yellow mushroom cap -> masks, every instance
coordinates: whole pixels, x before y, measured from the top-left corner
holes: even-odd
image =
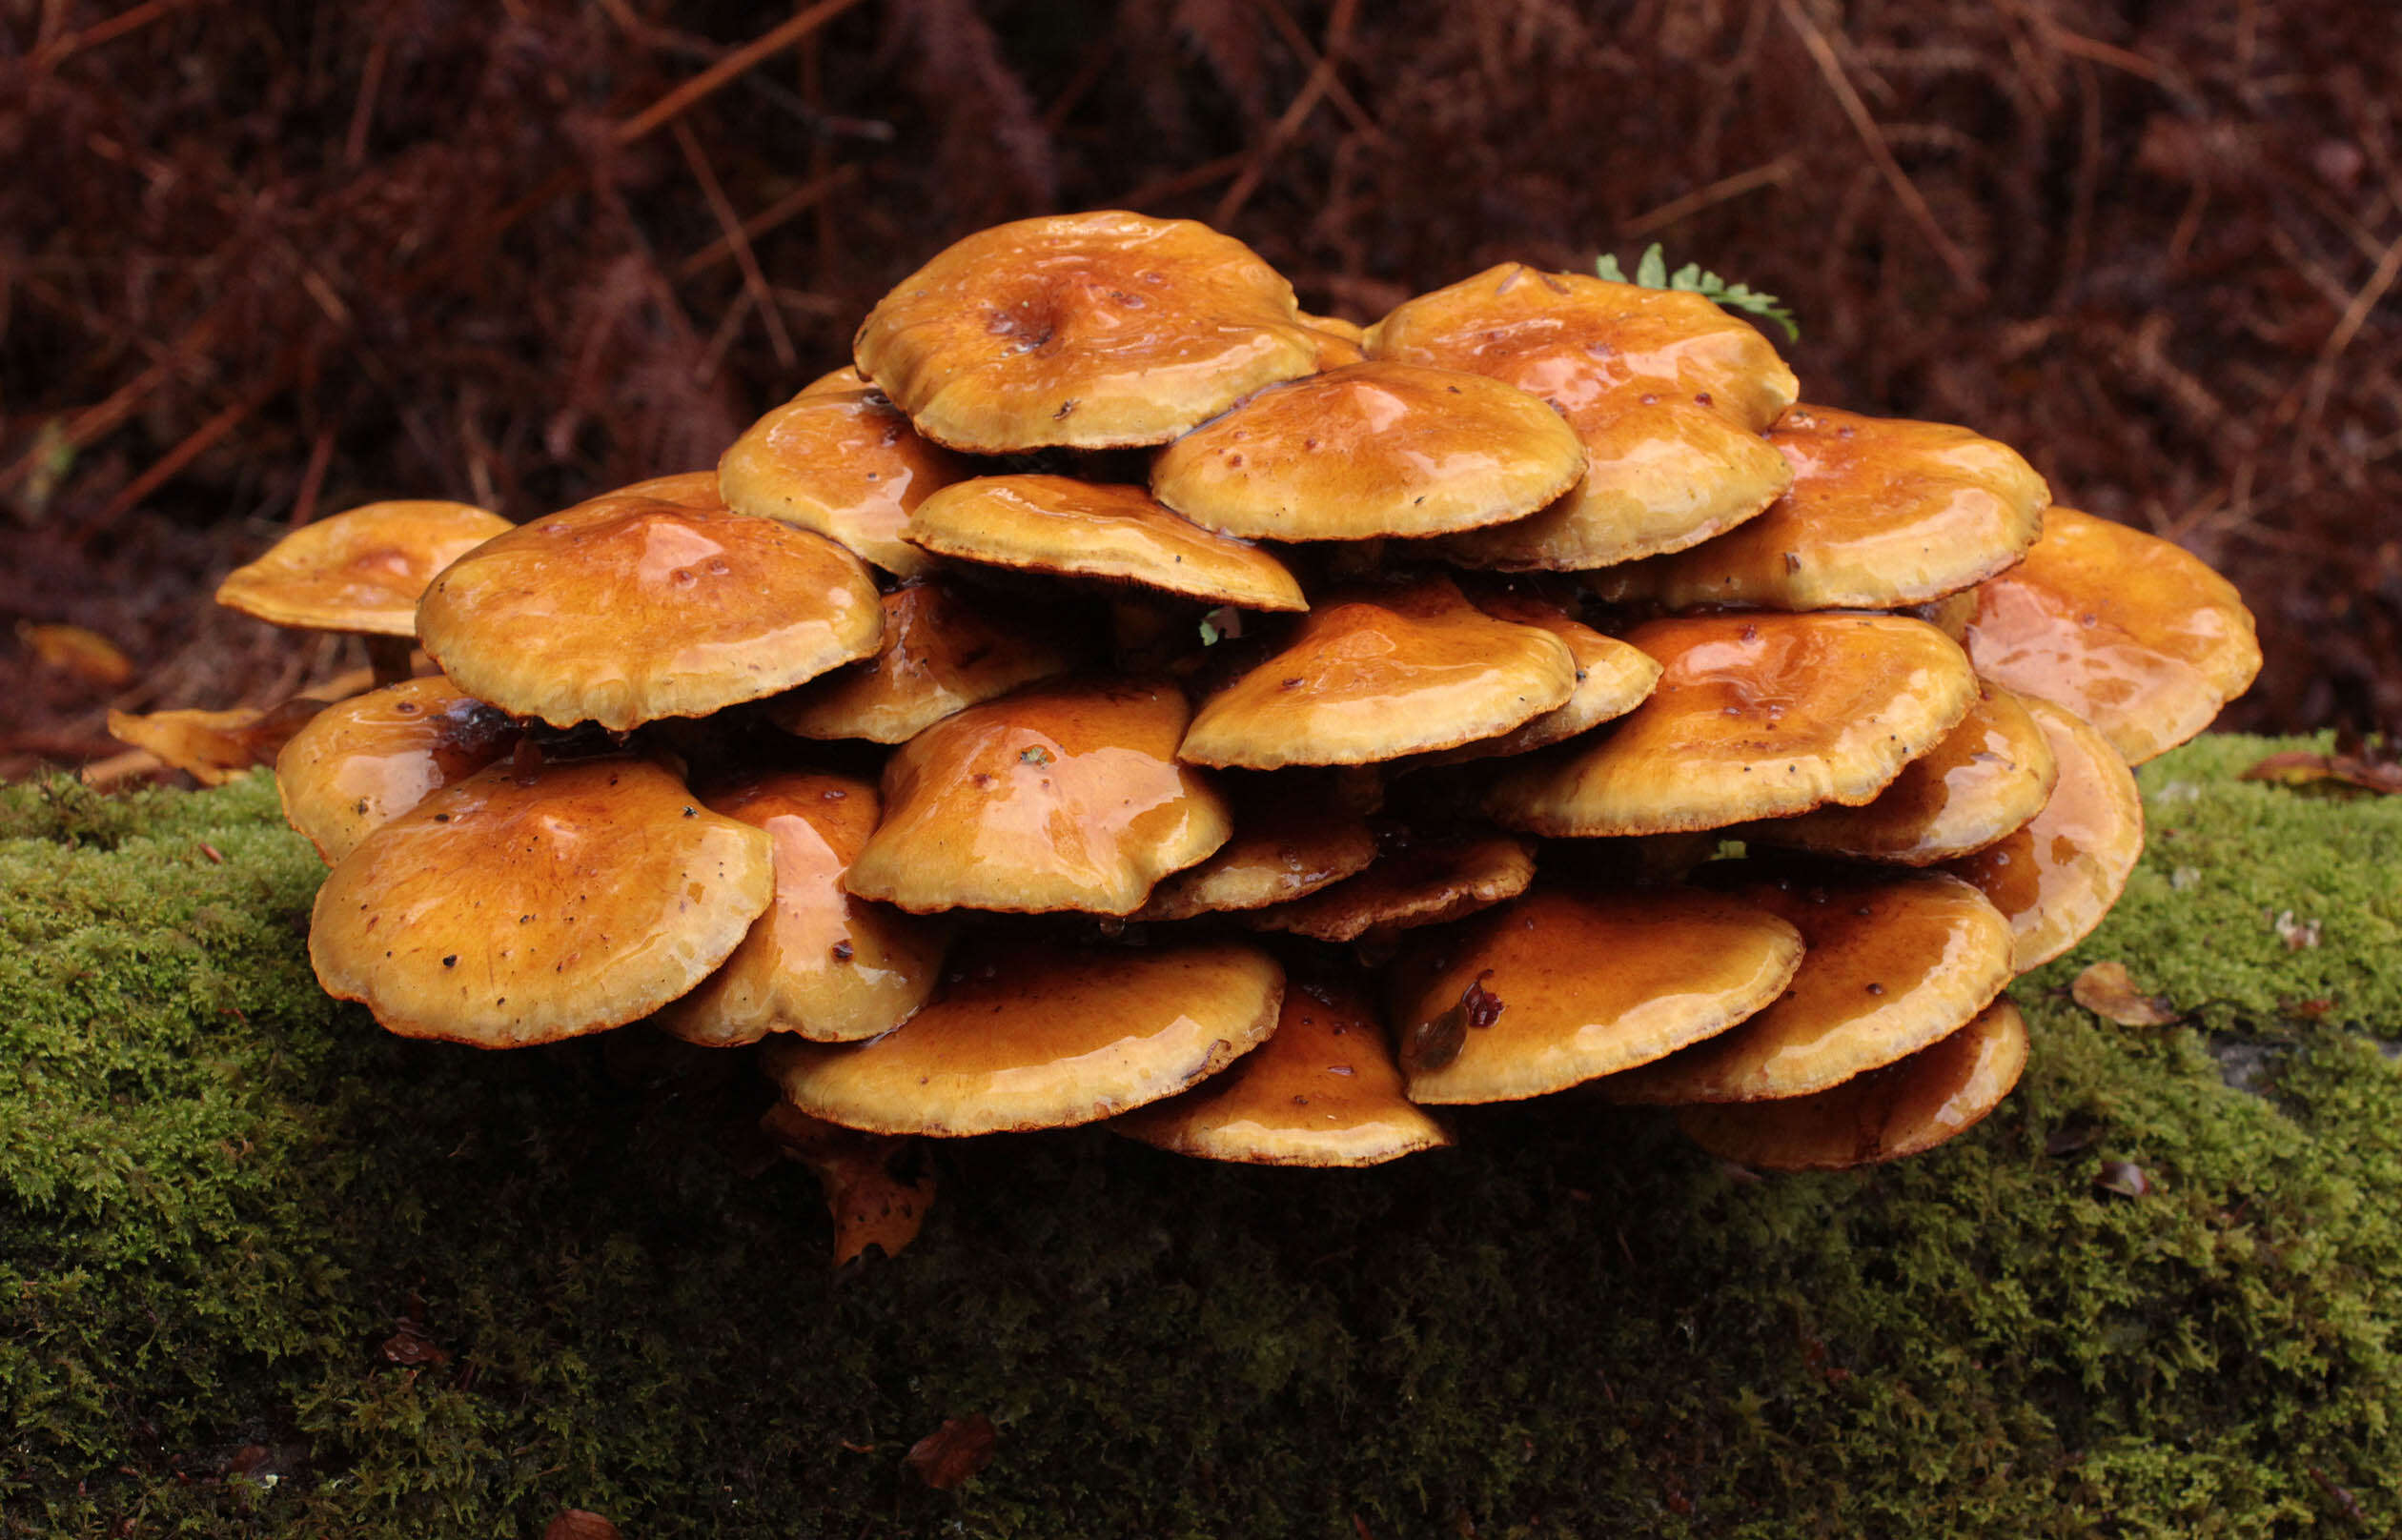
[[[1521,519],[1563,494],[1584,471],[1585,453],[1574,430],[1536,397],[1484,375],[1377,360],[1351,365],[1263,391],[1162,450],[1152,465],[1151,490],[1162,502],[1204,527],[1249,538],[1317,540],[1434,535]]]
[[[1229,1068],[1189,1091],[1122,1116],[1111,1124],[1117,1131],[1170,1151],[1209,1159],[1280,1165],[1355,1166],[1378,1164],[1454,1142],[1440,1125],[1404,1095],[1400,1073],[1365,990],[1346,981],[1289,982],[1273,1035]]]
[[[2130,764],[2141,763],[2202,731],[2225,703],[2247,689],[2262,664],[2252,618],[2233,586],[2190,554],[2156,537],[2070,509],[2054,507],[2046,517],[2044,532],[2019,565],[1979,586],[1965,642],[1979,672],[2018,692],[2055,702],[2092,723]]]
[[[1283,969],[1263,949],[1231,942],[1122,950],[1010,947],[997,942],[961,965],[943,994],[897,1029],[868,1043],[829,1046],[779,1038],[766,1045],[764,1066],[792,1106],[824,1121],[877,1132],[957,1136],[1070,1125],[1097,1121],[1185,1090],[1260,1044],[1274,1027],[1284,988]]]
[[[1441,537],[1433,547],[1446,559],[1469,567],[1507,571],[1586,571],[1606,568],[1704,542],[1761,515],[1792,482],[1792,468],[1759,433],[1708,408],[1667,395],[1647,381],[1604,400],[1575,422],[1587,456],[1587,472],[1563,496],[1529,518]]]
[[[1546,629],[1496,619],[1471,605],[1448,578],[1430,578],[1319,603],[1282,649],[1211,696],[1199,708],[1180,752],[1189,762],[1269,769],[1296,764],[1356,764],[1394,759],[1501,735],[1566,703],[1578,684],[1575,659],[1565,643]]]
[[[459,556],[513,527],[504,517],[478,507],[449,501],[403,500],[369,504],[305,525],[283,537],[262,557],[230,573],[216,591],[216,601],[275,624],[291,627],[407,637],[413,633],[417,601],[434,577]]]
[[[674,775],[645,760],[615,758],[518,768],[503,762],[438,790],[369,834],[329,873],[314,908],[309,949],[320,982],[335,998],[363,1002],[385,1027],[398,1034],[492,1047],[524,1046],[604,1029],[645,1016],[693,988],[731,953],[773,896],[768,834],[702,807]]]
[[[1011,475],[959,481],[926,498],[911,516],[905,536],[911,544],[943,556],[1010,568],[1130,582],[1205,601],[1249,609],[1296,611],[1308,607],[1300,586],[1284,565],[1260,548],[1201,528],[1164,507],[1140,487],[1093,483],[1049,475]]]
[[[1953,729],[1977,697],[1977,681],[1958,645],[1924,622],[1883,615],[1705,616],[1650,622],[1624,638],[1663,664],[1659,681],[1642,704],[1597,738],[1525,757],[1503,771],[1485,797],[1486,812],[1506,826],[1554,836],[1653,834],[1709,828],[1802,812],[1830,800],[1852,806],[1868,800]]]
[[[1750,1102],[1813,1094],[1907,1055],[1961,1028],[1991,1002],[2011,977],[2010,923],[1973,886],[1943,873],[1828,865],[1798,868],[1781,879],[1735,882],[1741,871],[1711,872],[1743,900],[1778,914],[1799,929],[1806,948],[1798,970],[1776,1002],[1725,1033],[1605,1082],[1604,1091],[1616,1101],[1644,1103]]]
[[[275,759],[277,789],[285,818],[331,864],[349,853],[367,833],[417,804],[426,795],[483,768],[514,748],[522,733],[506,714],[467,695],[439,675],[407,680],[327,706],[292,736]]]
[[[2072,713],[2041,699],[2024,701],[2052,749],[2059,770],[2048,800],[2031,821],[1991,845],[1948,863],[1947,869],[1979,888],[2008,918],[2014,932],[2014,971],[2025,972],[2066,951],[2099,923],[2123,890],[2144,846],[2144,812],[2132,773],[2101,733]]]
[[[962,458],[918,436],[904,415],[880,394],[866,388],[842,392],[813,386],[754,422],[723,456],[716,474],[727,505],[742,513],[779,519],[830,537],[876,566],[901,577],[919,576],[933,565],[924,554],[902,537],[910,514],[930,493],[972,474]]]
[[[1577,685],[1568,701],[1505,734],[1429,755],[1418,763],[1441,764],[1521,754],[1574,737],[1630,712],[1647,697],[1660,677],[1660,665],[1639,648],[1603,634],[1571,618],[1560,606],[1531,595],[1496,590],[1470,594],[1471,602],[1495,618],[1549,630],[1568,647],[1577,667]]]
[[[2057,780],[2057,758],[2025,703],[2005,690],[1982,682],[1981,699],[1934,749],[1913,760],[1874,800],[1858,807],[1827,806],[1792,818],[1763,821],[1743,831],[1750,841],[1872,861],[1924,866],[1982,849],[2023,826],[2043,809]]]
[[[884,768],[884,819],[845,879],[850,892],[922,912],[958,907],[1020,912],[1081,911],[1124,916],[1139,907],[1160,877],[1197,863],[1227,841],[1232,826],[1226,803],[1205,776],[1174,761],[1174,748],[1189,718],[1183,695],[1162,682],[1089,678],[1040,684],[955,714],[924,731],[894,754]]]
[[[764,830],[773,841],[774,901],[724,963],[702,984],[660,1013],[660,1026],[688,1041],[716,1046],[752,1043],[778,1031],[826,1043],[862,1040],[888,1030],[918,1011],[937,986],[947,936],[941,924],[858,900],[843,889],[843,876],[876,826],[881,805],[873,783],[839,774],[790,771],[765,775],[704,800],[711,810]]]
[[[1681,1130],[1707,1152],[1744,1165],[1774,1170],[1845,1169],[1923,1153],[1973,1127],[2009,1093],[2023,1073],[2030,1046],[2024,1019],[2008,999],[1998,999],[1965,1026],[1907,1057],[1811,1096],[1762,1103],[1687,1106],[1679,1113]]]
[[[1303,323],[1289,284],[1246,246],[1194,222],[1106,211],[1022,220],[982,231],[949,247],[886,294],[862,325],[855,343],[857,368],[909,415],[923,436],[958,450],[1001,455],[1043,447],[1107,448],[1166,443],[1260,388],[1314,372],[1326,335]]]
[[[1489,912],[1401,959],[1389,973],[1393,1016],[1411,1098],[1428,1103],[1487,1103],[1539,1096],[1643,1064],[1724,1031],[1774,1002],[1801,962],[1803,942],[1792,923],[1736,897],[1665,885],[1611,892],[1537,890]]]
[[[453,563],[435,580],[418,610],[418,636],[444,672],[471,694],[511,712],[564,726],[587,719],[619,731],[661,718],[704,716],[735,703],[778,693],[876,650],[884,618],[873,582],[858,559],[828,539],[774,521],[649,499],[603,496],[516,528]]]
[[[1697,294],[1645,288],[1583,274],[1552,273],[1508,262],[1401,304],[1367,333],[1370,356],[1488,375],[1545,399],[1580,427],[1601,402],[1631,384],[1654,381],[1755,432],[1768,426],[1794,401],[1799,384],[1768,340],[1747,323]]]
[[[763,710],[771,721],[799,737],[823,740],[862,739],[883,743],[902,743],[945,717],[1028,683],[1069,672],[1086,660],[1088,651],[1046,606],[1039,612],[1024,598],[992,594],[951,579],[935,578],[911,581],[882,597],[885,631],[874,658],[828,674],[771,701]]]
[[[1163,879],[1131,918],[1143,921],[1174,921],[1208,912],[1253,910],[1311,894],[1361,871],[1377,858],[1376,839],[1363,817],[1320,788],[1297,788],[1282,783],[1282,778],[1267,778],[1267,782],[1234,798],[1233,832],[1225,845],[1202,862]]]
[[[1244,923],[1339,943],[1447,922],[1516,897],[1532,881],[1536,866],[1529,843],[1511,836],[1420,839],[1381,856],[1362,873],[1300,898],[1245,914]]]
[[[1608,574],[1611,598],[1654,600],[1674,609],[1711,604],[1800,611],[1854,607],[1884,609],[1921,603],[1968,587],[2016,562],[2035,540],[2050,496],[2042,478],[2012,448],[1945,424],[1871,417],[1822,407],[1795,407],[1768,431],[1767,439],[1793,468],[1792,484],[1758,517],[1696,546]]]
[[[656,476],[610,491],[606,496],[619,498],[645,498],[710,512],[723,511],[727,507],[716,470],[702,470]]]

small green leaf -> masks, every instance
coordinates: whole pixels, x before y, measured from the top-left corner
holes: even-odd
[[[1653,243],[1639,260],[1636,276],[1629,280],[1615,254],[1603,254],[1596,260],[1596,275],[1612,282],[1632,282],[1642,287],[1698,294],[1721,307],[1762,316],[1782,326],[1789,341],[1799,340],[1799,326],[1792,314],[1775,295],[1752,290],[1742,283],[1731,283],[1691,261],[1669,273],[1660,244]]]
[[[1657,289],[1666,288],[1666,266],[1660,244],[1654,242],[1644,253],[1639,262],[1636,281],[1639,286]]]

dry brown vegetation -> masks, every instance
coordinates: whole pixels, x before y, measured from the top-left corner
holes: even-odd
[[[149,667],[118,704],[264,701],[340,660],[206,605],[214,577],[291,523],[378,496],[458,496],[525,518],[606,484],[706,464],[747,419],[845,355],[850,327],[884,288],[948,239],[982,224],[1048,209],[1119,205],[1217,221],[1288,271],[1311,307],[1368,319],[1400,297],[1509,256],[1576,267],[1650,242],[1785,297],[1805,328],[1792,355],[1813,398],[1965,423],[2024,446],[2065,500],[2172,536],[2234,576],[2262,618],[2270,665],[2233,720],[2261,727],[2402,723],[2402,311],[2392,300],[2402,263],[2402,10],[2350,0],[2202,0],[2114,7],[2088,0],[1642,0],[1620,6],[1164,0],[1096,3],[839,0],[791,7],[373,0],[362,4],[15,1],[0,30],[0,613],[92,627]],[[0,772],[106,751],[94,685],[16,654],[0,713]]]

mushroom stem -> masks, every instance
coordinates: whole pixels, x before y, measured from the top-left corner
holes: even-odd
[[[412,637],[372,634],[363,638],[375,686],[381,687],[406,681],[412,676],[411,656],[416,643]]]

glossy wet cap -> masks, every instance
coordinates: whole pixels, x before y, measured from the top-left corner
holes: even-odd
[[[1644,288],[1584,274],[1553,273],[1509,262],[1401,304],[1368,332],[1370,356],[1485,374],[1549,401],[1573,423],[1582,427],[1606,397],[1636,382],[1653,382],[1755,432],[1774,421],[1795,400],[1798,383],[1767,339],[1749,324],[1696,294]]]
[[[906,578],[926,572],[932,564],[926,555],[901,537],[910,514],[931,492],[973,474],[963,458],[919,437],[905,415],[872,388],[840,391],[813,387],[760,418],[723,454],[717,474],[727,505],[742,513],[774,518],[827,537],[883,570]]]
[[[313,843],[329,865],[347,854],[365,835],[439,788],[470,776],[511,751],[523,735],[508,715],[469,696],[438,674],[403,681],[325,707],[285,743],[275,760],[277,789],[286,821]]]
[[[1467,567],[1507,571],[1590,571],[1684,549],[1740,525],[1765,511],[1792,481],[1791,467],[1760,434],[1711,410],[1641,382],[1594,405],[1577,424],[1589,468],[1562,497],[1526,519],[1442,537],[1433,547],[1446,559]]]
[[[360,1001],[394,1033],[488,1047],[524,1046],[598,1031],[646,1016],[696,986],[731,953],[773,897],[771,841],[767,833],[703,808],[674,775],[645,760],[616,758],[543,764],[522,771],[504,761],[433,793],[368,835],[329,873],[314,908],[309,949],[321,984],[336,999]]]
[[[1161,877],[1199,862],[1227,841],[1232,827],[1227,804],[1206,776],[1174,761],[1174,748],[1189,718],[1183,695],[1164,682],[1085,678],[1041,684],[947,717],[905,744],[885,765],[883,821],[845,879],[851,892],[922,913],[957,907],[1019,912],[1081,911],[1123,916],[1138,908]]]
[[[1051,475],[1014,475],[962,480],[927,498],[910,517],[906,536],[912,544],[942,556],[1008,568],[1126,582],[1218,605],[1294,612],[1308,607],[1300,585],[1279,560],[1254,546],[1203,529],[1159,504],[1141,487],[1087,482]]]
[[[444,672],[469,693],[513,713],[564,726],[587,719],[619,731],[662,718],[705,716],[732,704],[778,693],[876,650],[884,618],[873,581],[858,559],[828,539],[774,521],[649,499],[603,496],[520,526],[455,562],[435,580],[418,611],[418,637]]]
[[[1564,740],[1629,713],[1646,698],[1660,677],[1660,664],[1636,646],[1604,635],[1572,618],[1562,606],[1529,594],[1496,589],[1470,592],[1469,598],[1479,610],[1498,619],[1539,627],[1557,637],[1568,648],[1577,665],[1577,686],[1567,702],[1496,738],[1476,740],[1428,756],[1423,763],[1437,764],[1520,754]]]
[[[1997,1000],[1964,1027],[1902,1060],[1811,1096],[1763,1103],[1690,1106],[1679,1114],[1681,1131],[1711,1154],[1760,1170],[1841,1170],[1921,1154],[1964,1132],[1985,1118],[2015,1086],[2025,1065],[2030,1044],[2023,1017],[2007,998]]]
[[[1928,624],[1893,616],[1735,616],[1663,619],[1637,628],[1624,638],[1662,664],[1661,679],[1641,706],[1592,737],[1512,762],[1484,799],[1489,814],[1506,826],[1555,836],[1654,834],[1723,827],[1756,818],[1786,816],[1828,802],[1858,805],[1881,793],[1909,760],[1932,749],[1961,719],[1977,697],[1977,682],[1959,646]]]
[[[987,229],[954,244],[888,293],[863,323],[854,345],[858,369],[907,414],[926,437],[959,450],[996,455],[1045,447],[1105,448],[1166,443],[1265,386],[1314,372],[1327,337],[1303,323],[1289,284],[1248,248],[1197,223],[1105,211],[1022,220]]]
[[[1991,1002],[2012,975],[2008,921],[1972,886],[1945,874],[1820,863],[1775,867],[1778,878],[1744,880],[1763,868],[1747,863],[1715,863],[1700,875],[1735,897],[1779,915],[1800,930],[1806,951],[1781,997],[1723,1034],[1603,1083],[1614,1101],[1662,1104],[1763,1101],[1812,1094],[1904,1057],[1963,1027]]]
[[[305,525],[281,538],[265,555],[229,574],[215,593],[217,602],[275,624],[292,627],[406,637],[413,634],[417,602],[434,577],[462,554],[513,527],[504,517],[485,510],[458,502],[418,500],[372,503]]]
[[[948,933],[942,924],[853,898],[842,887],[844,874],[877,824],[881,805],[875,785],[855,776],[789,770],[767,774],[706,798],[705,807],[765,831],[773,841],[774,900],[726,962],[697,988],[660,1012],[660,1026],[691,1042],[716,1046],[754,1043],[771,1033],[790,1033],[811,1041],[843,1042],[868,1039],[910,1018],[936,990]]]
[[[1190,762],[1265,769],[1299,764],[1365,764],[1499,736],[1566,703],[1578,685],[1575,659],[1564,642],[1545,629],[1493,618],[1470,604],[1447,578],[1425,578],[1406,585],[1336,596],[1314,608],[1282,649],[1206,699],[1180,752]]]
[[[881,743],[901,743],[947,716],[1032,682],[1069,672],[1089,659],[1090,649],[1074,640],[1074,627],[1057,624],[1056,605],[1026,597],[994,593],[940,577],[910,582],[882,597],[884,633],[875,657],[831,673],[768,703],[763,712],[776,724],[800,737],[827,740],[863,739]]]
[[[2252,618],[2234,587],[2197,558],[2168,540],[2070,509],[2054,507],[2046,516],[2044,533],[2019,565],[1979,586],[1965,643],[1980,672],[2020,693],[2053,701],[2092,723],[2130,764],[2141,763],[2204,730],[2224,704],[2248,688],[2262,663]]]
[[[1267,951],[1234,941],[1116,951],[1009,945],[997,940],[958,965],[940,997],[898,1028],[866,1044],[828,1046],[781,1039],[769,1043],[763,1064],[788,1103],[814,1118],[876,1132],[956,1136],[1062,1126],[1097,1121],[1183,1091],[1255,1047],[1274,1028],[1284,989],[1284,972]]]
[[[1267,1042],[1194,1089],[1115,1119],[1113,1129],[1164,1149],[1201,1158],[1262,1165],[1326,1166],[1367,1166],[1454,1143],[1442,1126],[1407,1098],[1386,1035],[1363,986],[1351,981],[1330,978],[1288,983],[1275,1030]]]
[[[1377,842],[1365,818],[1320,787],[1288,785],[1283,778],[1273,777],[1234,796],[1233,832],[1227,843],[1202,862],[1163,879],[1132,918],[1145,921],[1180,921],[1202,913],[1254,910],[1302,897],[1363,871],[1377,856]]]
[[[1397,931],[1444,922],[1506,901],[1524,891],[1536,873],[1531,842],[1508,836],[1486,835],[1415,840],[1383,854],[1362,873],[1299,899],[1245,914],[1245,922],[1258,928],[1279,930],[1337,943],[1384,938]]]
[[[1803,956],[1802,936],[1790,922],[1738,898],[1676,885],[1620,890],[1537,890],[1407,952],[1388,971],[1392,1016],[1412,1099],[1431,1103],[1488,1103],[1543,1095],[1651,1062],[1726,1030],[1775,1001]]]
[[[2057,762],[2047,739],[2022,699],[1997,686],[1981,681],[1981,697],[1962,720],[1935,748],[1907,764],[1894,781],[1869,802],[1856,807],[1827,806],[1795,817],[1747,826],[1743,838],[1761,843],[1906,865],[1928,865],[1982,849],[2023,826],[2044,808],[2057,778]]]
[[[1710,604],[1799,611],[1842,608],[1893,608],[1925,602],[1971,586],[2016,562],[2035,540],[2050,496],[2044,481],[2015,450],[1964,429],[1944,424],[1873,417],[1820,407],[1796,407],[1768,431],[1767,439],[1793,468],[1792,485],[1756,518],[1700,544],[1612,576],[1620,598],[1646,598],[1676,609]]]
[[[1207,528],[1244,537],[1295,541],[1428,536],[1506,522],[1532,515],[1566,491],[1584,471],[1585,453],[1574,430],[1543,403],[1501,381],[1455,371],[1376,360],[1344,367],[1262,392],[1167,447],[1154,461],[1150,487],[1163,503]]]
[[[2049,799],[2031,821],[1985,848],[1949,863],[1945,868],[1978,887],[2009,919],[2014,934],[2014,971],[2025,972],[2060,955],[2094,929],[2119,897],[2144,847],[2144,810],[2132,772],[2098,731],[2066,709],[2031,698],[2024,703],[2046,739],[2059,769]]]

